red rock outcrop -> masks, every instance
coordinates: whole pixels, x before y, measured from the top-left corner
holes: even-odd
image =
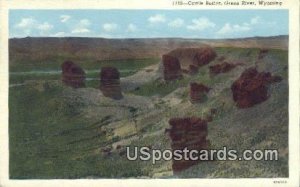
[[[188,118],[171,118],[169,121],[170,129],[166,129],[171,139],[171,146],[172,150],[182,150],[186,148],[189,150],[199,150],[208,148],[209,142],[206,138],[208,134],[207,127],[207,121],[200,118],[194,117]],[[174,173],[176,173],[186,169],[198,163],[200,160],[177,160],[173,159],[172,164],[172,168]]]
[[[178,79],[182,78],[181,70],[181,66],[178,59],[175,57],[168,55],[164,55],[162,56],[163,68],[163,74],[164,80],[169,81]]]
[[[268,99],[269,95],[268,92],[268,88],[269,84],[276,82],[278,82],[282,80],[282,78],[278,76],[272,76],[271,73],[267,72],[259,72],[254,68],[250,68],[246,70],[245,70],[237,80],[232,84],[231,88],[233,95],[233,100],[238,104],[236,105],[240,108],[247,108],[263,102]]]
[[[194,48],[178,48],[173,50],[166,54],[168,55],[177,58],[180,63],[182,69],[188,69],[189,67],[189,65],[194,65],[199,67],[207,64],[214,60],[217,55],[214,49],[208,46],[204,47]]]
[[[85,86],[85,73],[82,68],[71,61],[65,61],[62,65],[61,67],[62,71],[62,79],[63,83],[74,88],[86,87]]]
[[[209,66],[209,68],[210,74],[214,75],[222,73],[225,73],[235,68],[236,66],[237,65],[226,62],[222,62],[224,63],[213,65],[214,66]]]
[[[209,88],[202,84],[194,83],[195,82],[191,83],[190,84],[190,99],[191,103],[200,103],[204,101],[207,93],[209,92],[210,88]]]
[[[102,92],[104,96],[109,97],[115,99],[122,99],[123,97],[121,92],[120,81],[120,75],[118,70],[114,67],[103,67],[102,69],[101,67],[100,80],[100,89]]]
[[[198,66],[202,66],[207,64],[216,58],[216,53],[213,49],[209,47],[204,47],[206,48],[201,48],[201,50],[200,50],[195,54],[194,59],[194,64]]]

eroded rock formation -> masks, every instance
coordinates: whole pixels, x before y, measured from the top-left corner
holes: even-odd
[[[215,51],[212,48],[208,47],[204,47],[206,48],[201,48],[201,50],[200,50],[196,53],[194,57],[194,61],[195,65],[200,66],[206,65],[207,64],[213,60],[214,60],[216,56],[217,56]]]
[[[162,56],[163,70],[163,74],[164,80],[169,81],[178,79],[182,78],[181,67],[181,66],[178,59],[175,57],[168,55],[164,55]]]
[[[61,67],[62,71],[62,79],[63,83],[74,88],[86,87],[85,86],[85,73],[82,68],[71,61],[65,61],[62,65]]]
[[[206,138],[208,134],[207,127],[207,121],[200,118],[194,117],[191,117],[187,118],[172,118],[169,120],[169,124],[171,127],[170,129],[166,129],[171,139],[171,146],[172,150],[183,150],[185,147],[189,150],[196,150],[207,149],[209,143],[207,139]],[[191,160],[174,160],[173,158],[172,167],[174,173],[179,172],[190,167],[191,166],[196,164],[200,161],[199,160],[195,161]]]
[[[121,92],[120,81],[120,75],[118,70],[114,67],[103,67],[102,69],[101,67],[100,80],[100,89],[102,92],[104,96],[109,97],[115,99],[122,99],[123,97]]]
[[[190,83],[190,99],[191,103],[195,104],[196,103],[200,103],[204,101],[207,93],[209,92],[210,88],[209,88],[206,86],[202,84],[200,84],[193,82],[194,83]]]
[[[182,69],[190,70],[189,69],[189,65],[193,65],[199,67],[207,64],[214,60],[216,56],[217,56],[215,51],[213,48],[206,46],[205,47],[193,48],[178,48],[173,50],[166,54],[168,55],[177,58],[177,59],[180,63]]]
[[[209,66],[209,68],[210,74],[214,75],[222,73],[225,73],[231,70],[237,66],[234,64],[233,64],[226,62],[222,62],[224,63],[213,65],[214,66]]]
[[[268,92],[268,88],[269,84],[276,82],[278,82],[282,80],[282,78],[278,76],[272,76],[271,73],[267,72],[259,72],[254,68],[250,68],[245,70],[237,80],[232,84],[231,88],[233,96],[233,99],[236,103],[239,108],[247,108],[263,102],[268,99],[269,95]]]

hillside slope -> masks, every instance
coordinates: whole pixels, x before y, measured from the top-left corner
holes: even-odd
[[[10,88],[9,106],[10,156],[10,177],[15,179],[42,178],[129,178],[133,177],[142,178],[192,178],[271,177],[288,177],[288,54],[288,50],[271,49],[262,59],[258,59],[260,49],[254,48],[218,47],[216,51],[218,56],[224,56],[227,62],[239,62],[243,64],[229,72],[211,76],[208,66],[220,63],[217,59],[199,69],[199,73],[193,76],[185,76],[180,80],[165,82],[158,76],[159,70],[159,64],[152,65],[130,76],[121,79],[122,86],[129,88],[124,90],[124,99],[116,101],[103,96],[99,89],[91,88],[72,89],[63,85],[60,81],[47,80],[41,81],[37,80],[25,81],[26,84]],[[224,146],[241,151],[245,149],[279,149],[279,161],[222,161],[202,162],[178,174],[173,174],[171,167],[171,161],[161,161],[154,165],[149,161],[128,161],[124,151],[126,146],[150,146],[154,149],[170,149],[170,137],[163,132],[169,127],[168,122],[170,118],[195,116],[205,118],[213,108],[217,110],[211,122],[208,123],[208,138],[211,144],[211,148],[220,148]],[[282,81],[271,85],[268,90],[270,97],[264,102],[249,108],[243,109],[238,108],[232,98],[231,85],[241,74],[244,70],[256,65],[259,71],[266,71],[282,77]],[[212,88],[204,102],[199,104],[191,104],[189,100],[189,82],[197,82],[202,83]],[[86,54],[80,50],[73,55]],[[241,45],[247,46],[247,42],[240,41]],[[54,55],[55,50],[49,52],[49,56]],[[117,49],[122,46],[115,44]],[[29,54],[35,49],[35,44]],[[137,47],[133,44],[130,49]]]

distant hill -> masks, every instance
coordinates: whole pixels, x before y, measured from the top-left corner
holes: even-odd
[[[250,48],[270,48],[288,50],[288,36],[284,36],[264,37],[258,37],[235,39],[192,39],[170,38],[138,39],[115,39],[93,38],[68,37],[64,38],[56,38],[52,37],[42,38],[29,37],[25,38],[13,38],[9,40],[9,49],[10,63],[28,61],[32,62],[39,61],[50,61],[54,59],[60,58],[64,59],[68,58],[75,59],[88,59],[97,61],[106,60],[131,59],[156,58],[169,51],[179,47],[199,47],[207,44],[216,47],[227,47]]]

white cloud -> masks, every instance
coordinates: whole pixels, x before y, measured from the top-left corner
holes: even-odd
[[[89,29],[85,28],[77,28],[73,30],[72,29],[71,33],[76,34],[84,33],[88,33],[91,31]]]
[[[64,32],[58,32],[56,33],[51,35],[51,36],[56,37],[66,36],[65,35],[67,34]]]
[[[240,25],[237,24],[233,25],[229,24],[231,23],[226,23],[217,33],[217,34],[222,35],[232,34],[236,33],[243,32],[251,30],[251,27],[246,24]]]
[[[71,17],[72,16],[66,15],[61,15],[60,17],[60,21],[63,22],[67,22]]]
[[[129,32],[133,32],[137,31],[137,26],[133,24],[129,24],[127,27],[127,30],[125,31]]]
[[[90,32],[89,25],[90,27],[91,23],[88,19],[81,19],[75,27],[75,28],[70,32],[74,34],[78,34],[89,33]]]
[[[38,25],[37,28],[38,29],[41,31],[48,31],[52,29],[53,27],[54,26],[48,23],[49,22],[45,22],[43,23]]]
[[[160,23],[164,23],[166,20],[165,16],[160,14],[155,14],[157,15],[150,16],[148,19],[148,20],[151,24]]]
[[[44,35],[45,34],[53,28],[53,25],[49,24],[48,22],[40,23],[35,19],[31,17],[27,17],[29,18],[23,18],[14,26],[18,29],[25,35],[29,35],[34,31],[39,31],[40,35]]]
[[[213,28],[217,25],[208,19],[209,18],[204,17],[200,17],[202,18],[194,19],[192,20],[192,24],[187,26],[188,31],[189,30],[196,31],[201,31],[209,28]]]
[[[15,25],[15,27],[24,29],[33,28],[37,23],[37,21],[33,18],[22,18],[20,22]]]
[[[174,19],[174,20],[169,22],[168,25],[170,27],[179,28],[177,27],[182,27],[184,24],[184,20],[180,18],[178,18]]]
[[[232,25],[231,23],[227,23],[219,30],[217,32],[218,35],[227,35],[234,34],[238,33],[245,32],[252,30],[255,25],[262,24],[267,24],[267,22],[264,22],[259,16],[255,16],[248,21],[250,22],[245,22],[242,24],[236,24]]]
[[[102,28],[105,30],[103,31],[110,32],[115,31],[118,27],[118,25],[114,23],[106,23],[102,25]]]

